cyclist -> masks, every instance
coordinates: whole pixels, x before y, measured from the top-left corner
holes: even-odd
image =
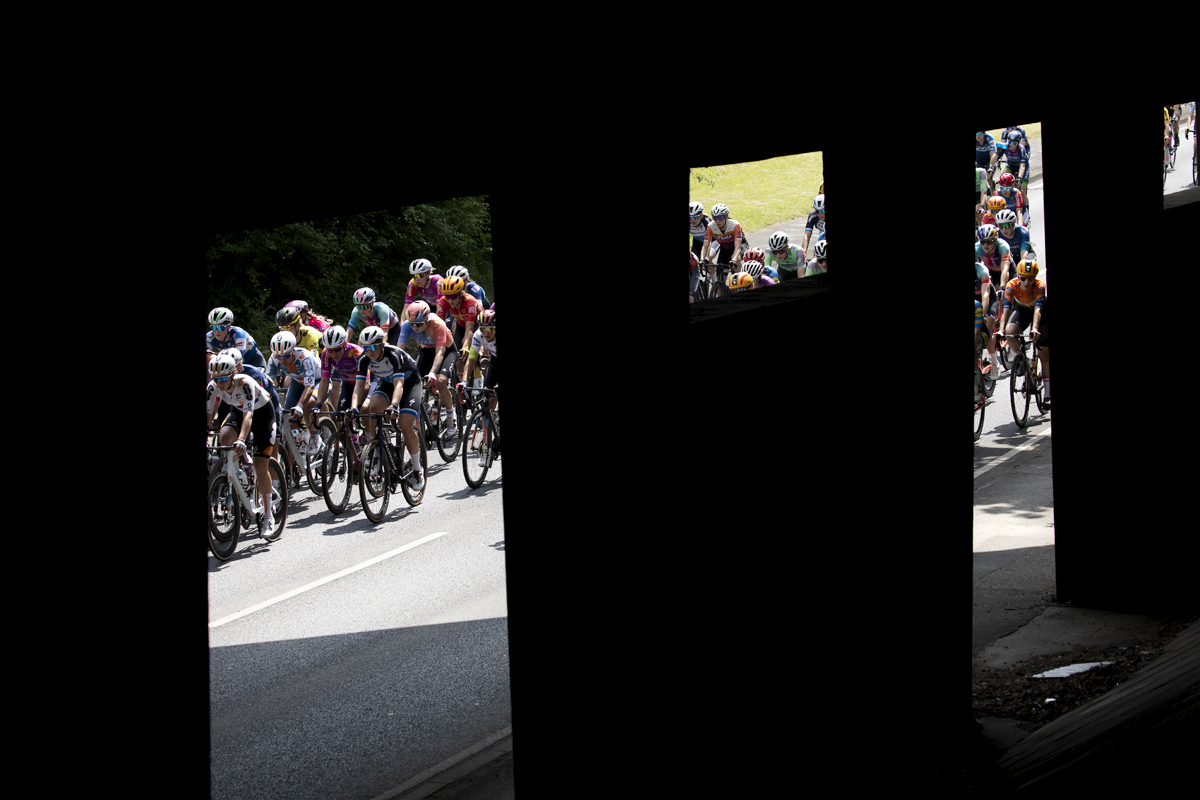
[[[764,265],[760,262],[756,260],[747,260],[743,266],[744,273],[750,275],[753,281],[751,288],[755,289],[773,285],[778,282],[765,273]]]
[[[464,291],[464,282],[459,276],[443,278],[439,283],[439,290],[443,296],[438,300],[437,315],[446,321],[452,316],[455,322],[454,331],[454,346],[462,355],[465,362],[474,329],[477,324],[478,315],[485,309],[478,300]],[[452,411],[451,416],[453,423],[454,415]],[[460,372],[463,364],[459,364]],[[464,348],[464,340],[467,344]]]
[[[479,300],[483,308],[487,308],[490,305],[487,299],[485,291],[482,286],[470,280],[469,271],[463,266],[457,265],[449,267],[446,277],[461,277],[465,285],[464,291]]]
[[[307,302],[302,300],[293,300],[286,305],[299,308],[301,315],[301,323],[317,330],[319,334],[323,334],[328,327],[333,324],[331,320],[321,315],[316,314],[312,312]]]
[[[767,260],[763,262],[765,266],[773,266],[777,271],[780,282],[792,280],[802,276],[798,274],[805,264],[805,252],[800,246],[791,244],[787,234],[781,231],[771,234],[768,240],[769,253],[764,254]]]
[[[1012,210],[1004,209],[997,212],[995,216],[996,223],[999,233],[999,241],[1004,241],[1009,245],[1010,253],[1019,253],[1021,258],[1034,258],[1033,250],[1030,239],[1030,233],[1027,227],[1016,225],[1016,215]],[[995,200],[999,198],[991,198]]]
[[[975,231],[978,241],[975,245],[975,261],[981,263],[989,270],[991,285],[998,288],[1006,286],[1009,279],[1009,271],[1011,256],[1011,249],[1006,241],[1000,241],[998,229],[992,225],[983,225]]]
[[[976,171],[976,181],[977,179],[976,190],[975,209],[976,219],[978,220],[984,205],[989,187],[988,173],[983,169],[977,166]]]
[[[827,263],[826,254],[827,242],[823,240],[817,242],[814,248],[814,257],[807,263],[804,277],[807,277],[827,272]]]
[[[989,271],[985,265],[976,260],[975,265],[975,298],[977,305],[982,311],[979,317],[981,323],[986,325],[987,339],[984,343],[989,353],[993,376],[998,375],[1001,371],[994,334],[994,326],[999,302],[999,298],[991,283]]]
[[[213,397],[219,397],[230,409],[221,426],[219,441],[222,446],[235,445],[235,456],[240,460],[247,451],[247,441],[253,432],[254,444],[251,453],[256,482],[264,501],[263,530],[268,531],[274,528],[270,488],[273,484],[268,469],[268,460],[273,455],[276,436],[276,414],[267,391],[250,374],[238,373],[234,356],[222,352],[209,361],[210,382],[206,388],[211,409]],[[215,415],[209,410],[206,428],[211,428]]]
[[[404,302],[404,314],[401,319],[402,322],[409,321],[408,310],[413,302],[422,298],[430,308],[435,308],[440,295],[438,284],[443,276],[434,273],[431,262],[423,258],[418,258],[411,262],[409,269],[413,277],[409,281]]]
[[[985,176],[993,173],[997,163],[999,154],[993,136],[985,131],[976,131],[976,168],[985,170]]]
[[[276,423],[277,431],[282,429],[282,415],[281,402],[273,383],[268,377],[264,370],[244,363],[241,351],[234,347],[221,351],[221,353],[230,355],[234,360],[236,367],[236,374],[245,373],[254,378],[268,393],[271,397],[276,416]],[[217,410],[217,416],[219,417],[227,413],[227,407],[223,406]]]
[[[266,362],[262,354],[258,349],[252,336],[241,328],[233,325],[234,315],[229,308],[219,307],[212,310],[207,318],[212,329],[206,336],[206,344],[209,351],[215,353],[230,347],[236,347],[242,351],[244,362],[265,370]]]
[[[983,330],[984,319],[982,306],[979,300],[975,300],[975,313],[974,336],[975,340],[974,359],[974,402],[977,406],[982,400],[982,375],[979,364],[979,354],[984,337]]]
[[[430,309],[424,300],[418,299],[406,309],[409,320],[402,325],[398,345],[404,349],[410,336],[422,346],[417,361],[419,372],[431,389],[436,385],[444,407],[453,415],[454,409],[448,389],[450,379],[456,375],[457,352],[454,347],[454,338],[442,319]]]
[[[1024,129],[1018,126],[1004,128],[1000,140],[1006,144],[1006,155],[1008,155],[1008,164],[1006,168],[1017,173],[1017,177],[1024,194],[1028,197],[1028,187],[1030,166],[1028,162],[1030,151],[1028,140]],[[1023,174],[1012,167],[1013,161],[1012,155],[1008,152],[1014,141],[1024,150],[1024,157],[1023,162],[1018,152],[1017,164],[1023,164]]]
[[[736,293],[750,290],[755,288],[755,281],[749,272],[739,271],[730,274],[725,282],[731,293]]]
[[[495,312],[491,310],[485,310],[480,317],[480,326],[473,336],[469,352],[465,374],[471,375],[481,355],[489,355],[489,367],[483,381],[483,386],[488,389],[493,389],[498,382],[497,349],[495,333]],[[457,387],[459,394],[465,396],[466,382],[460,382]],[[489,405],[494,411],[498,399],[492,394],[489,398]]]
[[[983,215],[979,217],[979,223],[976,227],[983,224],[996,224],[996,219],[995,214],[1005,209],[1006,203],[1005,199],[999,196],[987,197]]]
[[[360,346],[349,342],[346,330],[340,326],[334,325],[328,328],[322,336],[321,345],[323,349],[320,359],[320,381],[317,392],[317,404],[322,407],[332,387],[332,401],[340,412],[345,412],[350,406],[350,401],[355,385],[358,365],[364,352]],[[338,380],[331,380],[336,372]]]
[[[729,217],[729,208],[724,204],[718,203],[712,207],[713,215],[712,222],[706,227],[701,249],[701,257],[708,265],[710,280],[716,281],[716,265],[709,261],[708,254],[711,242],[716,241],[720,246],[716,264],[729,264],[740,265],[744,252],[748,245],[739,222]]]
[[[1007,172],[999,177],[997,195],[1006,200],[1006,209],[1012,210],[1017,214],[1017,224],[1028,226],[1032,220],[1024,194],[1016,186],[1016,177],[1011,173]]]
[[[1164,165],[1169,164],[1169,150],[1171,142],[1170,121],[1170,114],[1167,108],[1164,106]]]
[[[1047,301],[1045,283],[1036,277],[1040,268],[1035,260],[1021,260],[1016,265],[1017,276],[1005,286],[1003,302],[1004,310],[1000,326],[1007,336],[1014,337],[1029,327],[1033,328],[1031,337],[1041,360],[1043,385],[1043,403],[1049,404],[1048,343],[1046,337],[1045,305]],[[1009,353],[1015,356],[1018,351],[1016,338],[1009,338]],[[1015,379],[1016,373],[1009,379]]]
[[[353,336],[355,331],[371,326],[380,327],[387,335],[389,344],[395,344],[399,335],[400,322],[395,312],[382,302],[376,302],[375,293],[370,288],[364,287],[355,292],[354,299],[356,304],[346,328],[348,338]]]
[[[811,236],[814,230],[822,234],[825,230],[825,194],[818,194],[813,202],[814,209],[810,214],[805,225],[804,237],[801,247],[805,254],[808,252],[808,247]]]
[[[703,260],[704,252],[704,242],[706,231],[712,220],[704,214],[704,206],[700,203],[694,200],[690,205],[690,233],[692,240],[691,250],[699,260]]]
[[[320,341],[321,333],[315,328],[302,324],[302,313],[298,307],[289,305],[284,307],[277,312],[275,320],[280,331],[290,332],[296,340],[298,346],[316,353]]]
[[[377,326],[370,326],[362,331],[358,342],[366,351],[360,358],[356,376],[356,385],[350,405],[351,413],[358,413],[361,406],[368,414],[377,414],[385,411],[390,415],[399,415],[399,426],[413,466],[410,484],[419,492],[424,481],[420,460],[420,444],[415,430],[422,400],[422,388],[416,363],[410,355],[400,347],[388,344],[385,332]],[[368,418],[366,422],[367,438],[373,438],[376,418]],[[393,489],[400,476],[397,472],[393,477]],[[368,371],[372,374],[370,384],[367,379]]]
[[[301,443],[307,442],[306,454],[313,455],[318,451],[320,444],[315,422],[311,413],[316,404],[314,390],[320,365],[317,359],[309,350],[297,347],[295,335],[287,331],[280,331],[271,340],[272,355],[267,370],[267,376],[273,380],[284,374],[297,379],[290,381],[283,407],[291,410],[293,421],[303,418],[310,436],[306,436],[303,428],[299,435]]]

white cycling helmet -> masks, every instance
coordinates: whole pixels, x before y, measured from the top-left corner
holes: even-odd
[[[223,307],[217,307],[211,311],[208,317],[209,325],[232,325],[234,320],[234,315],[230,309]]]
[[[282,357],[292,353],[296,345],[296,338],[291,332],[285,331],[280,331],[273,336],[270,342],[270,347],[273,354],[277,357]]]
[[[690,215],[693,216],[702,215],[704,211],[704,207],[701,203],[697,201],[690,202]]]
[[[232,355],[228,354],[226,350],[209,359],[208,367],[210,376],[214,378],[219,377],[227,377],[233,375],[237,366]]]
[[[825,194],[819,194],[814,198],[813,204],[814,210],[821,211],[825,209]]]
[[[814,257],[818,259],[822,259],[826,258],[826,249],[827,241],[823,240],[817,242],[814,247]]]
[[[422,258],[418,258],[410,263],[410,273],[415,275],[432,271],[433,267],[429,260]]]
[[[363,330],[360,336],[359,343],[365,347],[385,343],[387,338],[385,332],[379,326],[370,326]]]
[[[321,341],[321,346],[325,349],[334,349],[340,347],[346,343],[347,339],[347,332],[341,325],[332,325],[322,334]]]
[[[998,224],[1015,224],[1017,219],[1015,212],[1009,209],[1003,209],[996,214],[995,218]]]
[[[243,362],[243,355],[241,350],[236,347],[230,347],[220,351],[219,355],[227,355],[232,358],[237,366],[241,366]]]
[[[757,279],[762,275],[764,268],[762,263],[751,260],[743,263],[742,268],[743,271],[749,274],[754,278]]]
[[[728,206],[722,203],[717,203],[712,208],[712,217],[723,216],[729,217],[729,210]]]
[[[376,302],[375,301],[375,294],[372,289],[364,287],[356,291],[354,295],[355,303],[357,305],[364,305]]]
[[[773,234],[769,237],[768,244],[769,247],[772,251],[786,249],[789,245],[789,238],[786,233],[781,231]]]
[[[463,279],[464,283],[468,282],[470,279],[468,271],[464,266],[456,265],[448,269],[445,277],[459,277]]]

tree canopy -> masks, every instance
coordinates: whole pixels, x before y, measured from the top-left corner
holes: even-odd
[[[438,274],[444,275],[449,266],[462,265],[484,289],[490,302],[494,300],[489,204],[486,196],[475,196],[322,220],[300,221],[270,229],[216,234],[208,250],[208,308],[227,307],[233,311],[236,325],[248,331],[269,356],[269,340],[277,330],[273,315],[291,300],[302,299],[316,312],[345,327],[353,308],[353,293],[362,286],[374,289],[377,299],[401,314],[409,276],[408,265],[416,258],[429,258]]]

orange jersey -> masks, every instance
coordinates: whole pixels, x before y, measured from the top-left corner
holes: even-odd
[[[1015,303],[1025,308],[1031,308],[1042,305],[1046,296],[1046,284],[1040,279],[1035,279],[1034,285],[1028,289],[1021,288],[1020,278],[1014,278],[1005,286],[1003,307],[1009,309]]]

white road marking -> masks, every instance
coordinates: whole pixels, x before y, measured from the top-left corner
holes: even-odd
[[[1022,445],[1015,448],[1003,456],[984,466],[974,472],[974,479],[978,479],[983,474],[995,467],[1003,463],[1014,456],[1018,453],[1028,449],[1040,443],[1039,436],[1046,435],[1051,432],[1051,426],[1047,426],[1044,430],[1039,431],[1032,436],[1029,441]]]
[[[325,584],[377,563],[426,543],[450,532],[443,531],[434,533],[415,541],[351,567],[250,607],[246,609],[209,623],[210,629],[220,626]]]

